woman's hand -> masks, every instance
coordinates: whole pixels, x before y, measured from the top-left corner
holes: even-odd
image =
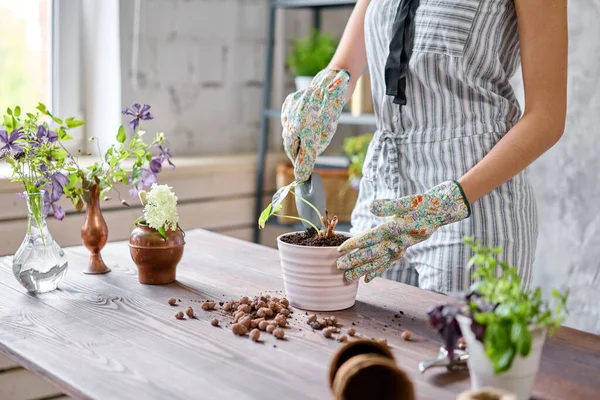
[[[341,245],[338,250],[345,255],[338,259],[337,263],[338,269],[345,270],[345,278],[349,281],[354,281],[364,276],[367,283],[379,275],[394,263],[402,258],[407,248],[429,238],[439,227],[468,218],[470,214],[470,206],[459,184],[454,181],[447,181],[420,195],[413,195],[394,200],[375,200],[371,205],[371,211],[374,215],[382,217],[392,217],[390,221],[348,240]]]
[[[345,103],[344,97],[350,80],[350,74],[344,70],[327,69],[318,73],[313,80],[309,88],[290,94],[283,103],[281,117],[283,128],[282,134],[285,152],[293,163],[296,180],[304,182],[310,177],[317,156],[321,154],[329,144],[337,128],[339,118]]]

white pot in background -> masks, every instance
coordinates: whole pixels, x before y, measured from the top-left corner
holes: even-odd
[[[295,82],[296,90],[298,91],[307,89],[310,85],[314,77],[310,76],[296,76],[295,78]]]
[[[336,247],[317,247],[303,246],[286,243],[281,240],[282,236],[293,235],[289,233],[278,237],[277,240],[283,275],[284,285],[287,298],[292,306],[305,310],[316,311],[334,311],[341,310],[354,306],[359,282],[347,283],[344,279],[343,272],[336,268],[336,261],[340,257]]]
[[[510,369],[504,373],[495,376],[492,366],[485,353],[483,343],[477,340],[471,329],[471,319],[461,315],[457,317],[463,337],[466,342],[469,355],[468,364],[472,388],[475,390],[485,387],[492,387],[506,390],[515,394],[519,400],[525,400],[529,399],[533,388],[540,363],[543,345],[544,345],[547,332],[546,328],[537,328],[532,330],[533,338],[532,348],[530,353],[526,358],[516,355]]]

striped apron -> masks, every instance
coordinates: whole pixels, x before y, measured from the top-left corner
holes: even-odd
[[[352,215],[352,233],[361,233],[387,220],[372,215],[368,210],[373,199],[390,199],[423,192],[446,180],[459,178],[479,162],[520,118],[521,112],[509,81],[520,61],[517,21],[513,0],[421,0],[414,19],[415,28],[413,49],[406,78],[406,104],[400,109],[386,93],[384,70],[389,51],[393,23],[400,0],[371,0],[365,19],[365,37],[377,126],[363,170],[358,201]],[[518,268],[525,286],[530,283],[538,230],[535,199],[525,171],[473,204],[471,218],[442,227],[427,240],[408,249],[403,258],[382,276],[434,291],[445,293],[467,289],[472,282],[471,271],[466,268],[471,252],[461,243],[464,236],[473,236],[486,245],[505,249],[501,259]]]

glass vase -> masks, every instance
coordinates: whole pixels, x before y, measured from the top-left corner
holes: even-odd
[[[55,290],[66,274],[68,266],[68,260],[62,248],[58,245],[49,232],[46,223],[44,208],[44,191],[37,193],[24,193],[28,209],[27,233],[21,245],[13,257],[13,274],[22,286],[32,293],[42,293]]]

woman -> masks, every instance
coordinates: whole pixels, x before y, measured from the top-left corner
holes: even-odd
[[[535,200],[525,172],[526,167],[556,143],[563,133],[566,112],[567,14],[566,0],[420,0],[359,0],[351,16],[337,51],[328,68],[317,75],[309,89],[289,95],[282,109],[284,146],[295,167],[296,178],[302,182],[309,178],[316,156],[325,149],[335,131],[341,110],[368,61],[377,125],[364,168],[359,197],[352,219],[354,237],[341,245],[338,266],[350,281],[364,276],[367,282],[380,275],[431,290],[445,293],[467,289],[471,282],[471,271],[465,269],[470,255],[460,240],[465,236],[472,236],[487,245],[504,248],[503,260],[517,267],[525,285],[530,283],[537,236],[537,220]],[[525,109],[522,116],[509,81],[521,61],[525,94]]]

